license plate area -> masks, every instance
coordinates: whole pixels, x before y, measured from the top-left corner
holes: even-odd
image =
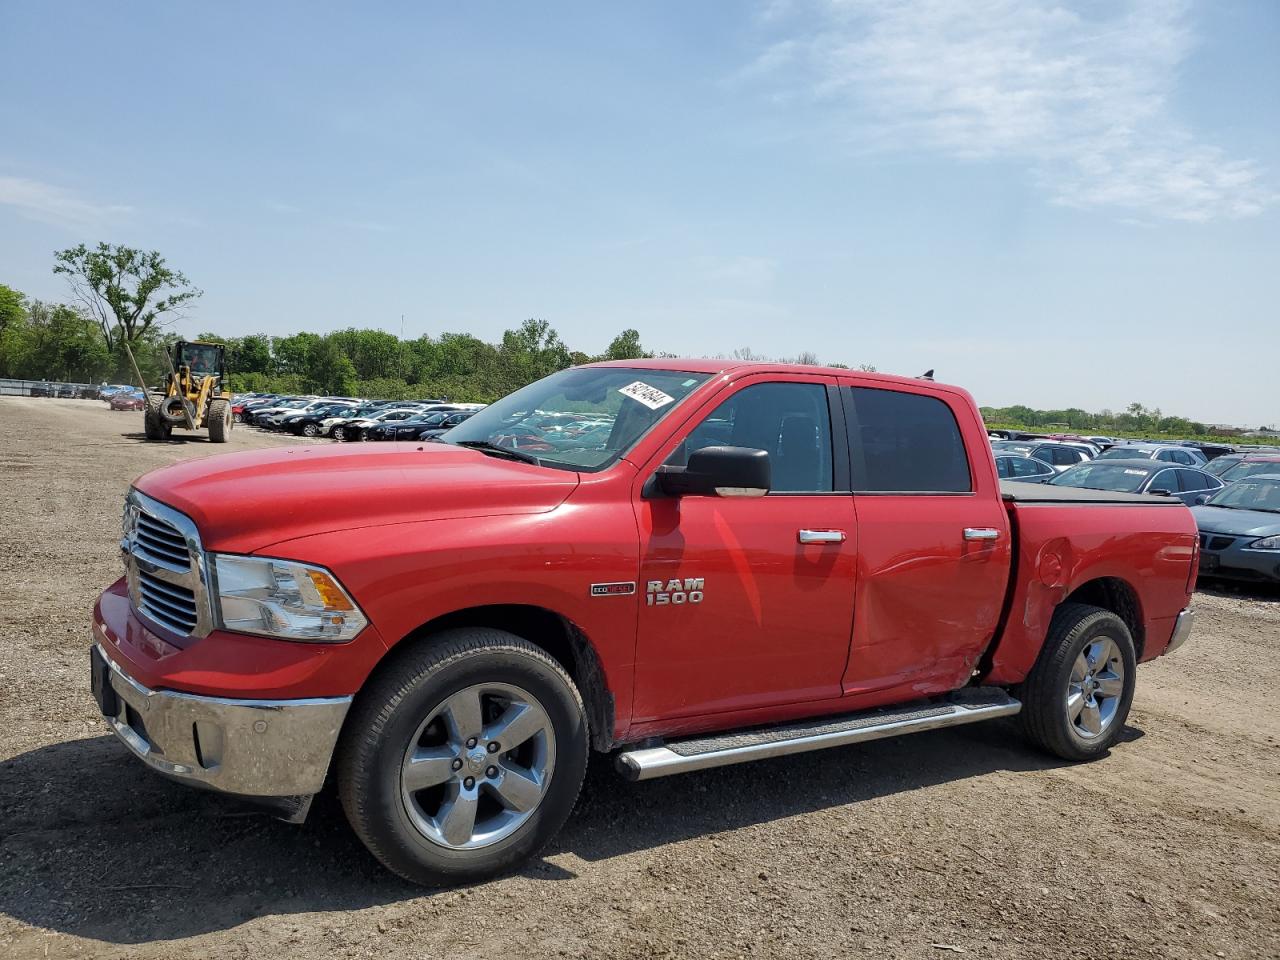
[[[1220,558],[1217,554],[1203,553],[1200,555],[1199,568],[1200,572],[1211,572],[1219,569]]]
[[[103,716],[114,717],[119,714],[120,706],[118,697],[111,684],[110,677],[111,667],[97,646],[90,648],[91,690],[95,701],[98,705]]]

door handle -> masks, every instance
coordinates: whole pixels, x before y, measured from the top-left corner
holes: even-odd
[[[799,529],[798,534],[798,543],[803,544],[843,543],[847,536],[843,530],[833,529]]]
[[[994,541],[1000,539],[1000,531],[995,528],[965,528],[963,534],[965,541]]]

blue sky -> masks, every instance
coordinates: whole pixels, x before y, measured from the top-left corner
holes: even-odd
[[[1273,369],[1280,344],[1280,4],[1255,2],[777,0],[757,3],[535,4],[3,4],[0,8],[0,280],[45,300],[66,295],[50,268],[53,249],[102,239],[160,250],[207,292],[184,331],[212,328],[232,334],[376,326],[411,336],[456,329],[492,339],[530,315],[550,320],[573,348],[598,352],[623,327],[636,327],[648,348],[704,356],[744,347],[776,356],[811,350],[823,358],[915,375],[930,366],[986,403],[1120,408],[1133,401],[1216,422],[1280,421]]]

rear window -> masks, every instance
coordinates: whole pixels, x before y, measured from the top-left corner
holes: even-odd
[[[851,451],[853,455],[855,491],[929,493],[971,492],[972,486],[969,465],[959,427],[949,406],[938,398],[883,389],[856,387],[849,388],[853,401],[853,414],[849,427]]]

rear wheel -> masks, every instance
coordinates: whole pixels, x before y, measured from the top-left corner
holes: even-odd
[[[1062,605],[1054,615],[1043,650],[1022,688],[1024,704],[1020,717],[1024,732],[1034,744],[1066,760],[1091,760],[1105,753],[1119,738],[1131,705],[1136,679],[1136,655],[1131,633],[1122,619],[1106,609],[1074,603]]]
[[[218,398],[210,402],[207,415],[207,423],[211,442],[222,443],[227,441],[232,428],[231,404],[227,399]]]
[[[318,435],[320,431],[319,425],[315,423],[306,423],[301,430],[302,434],[308,437],[314,437]]]
[[[172,427],[164,418],[161,412],[159,402],[149,397],[144,403],[144,429],[147,440],[154,441],[168,441],[171,437]]]
[[[534,855],[563,825],[576,801],[587,764],[588,732],[581,696],[564,670],[541,649],[511,634],[483,627],[448,631],[401,653],[358,699],[347,722],[336,762],[340,798],[353,830],[384,865],[409,881],[434,885],[476,881],[513,869]]]
[[[346,440],[346,432],[344,426],[335,426],[332,431],[332,435],[334,439],[341,441]]]

